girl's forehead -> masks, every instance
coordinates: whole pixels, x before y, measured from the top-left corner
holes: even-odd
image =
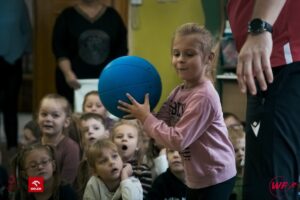
[[[129,133],[136,133],[136,135],[138,131],[137,128],[131,125],[125,124],[121,124],[123,125],[118,125],[120,126],[116,127],[116,130],[115,128],[116,132]]]
[[[28,151],[27,154],[26,159],[28,162],[38,160],[40,158],[49,157],[49,154],[47,150],[46,152],[46,150],[42,148],[37,148],[39,149],[33,149]]]
[[[99,157],[98,155],[99,158],[109,155],[116,153],[118,153],[117,149],[116,149],[112,147],[105,147],[101,149],[99,153]]]
[[[82,126],[95,125],[104,126],[103,122],[99,120],[92,118],[90,118],[86,120],[82,120],[81,123]]]
[[[100,101],[100,100],[99,96],[95,94],[90,94],[92,95],[87,96],[86,101]]]
[[[65,106],[63,102],[58,100],[52,99],[45,99],[43,100],[42,100],[41,104],[41,108],[44,107],[48,107],[63,108]]]

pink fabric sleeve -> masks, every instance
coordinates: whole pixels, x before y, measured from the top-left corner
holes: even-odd
[[[158,119],[152,115],[149,115],[146,119],[144,123],[144,127],[149,136],[154,138],[159,143],[163,144],[167,147],[176,150],[181,151],[188,147],[202,135],[207,129],[214,119],[215,111],[208,98],[202,96],[200,99],[198,95],[195,95],[188,103],[186,106],[186,109],[180,119],[174,127],[168,125],[162,120]]]

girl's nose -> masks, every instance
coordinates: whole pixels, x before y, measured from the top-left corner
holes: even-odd
[[[173,156],[173,157],[177,157],[175,158],[180,157],[180,155],[178,151],[174,151]]]

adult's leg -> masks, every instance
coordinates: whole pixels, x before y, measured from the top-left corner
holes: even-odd
[[[297,188],[292,185],[298,182],[299,166],[299,154],[300,136],[299,132],[300,118],[300,108],[299,104],[300,96],[300,63],[295,63],[284,67],[280,68],[274,70],[274,82],[271,84],[266,92],[259,91],[256,96],[248,95],[246,126],[246,156],[244,176],[244,184],[243,199],[247,200],[254,199],[258,200],[279,199],[296,199]],[[275,186],[284,182],[288,184],[285,188]]]
[[[0,66],[1,64],[2,73],[1,77],[3,86],[2,85],[3,99],[3,112],[4,130],[6,135],[7,143],[7,149],[18,146],[18,98],[21,85],[22,81],[22,58],[18,59],[14,64],[7,63],[2,57]]]

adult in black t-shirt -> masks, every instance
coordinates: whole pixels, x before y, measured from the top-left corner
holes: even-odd
[[[118,57],[127,55],[128,51],[127,42],[127,31],[122,19],[114,8],[105,6],[102,2],[102,0],[81,0],[79,3],[62,11],[56,20],[53,32],[53,37],[52,42],[53,48],[53,52],[56,58],[58,66],[56,70],[56,88],[58,93],[64,96],[73,104],[74,90],[80,88],[80,85],[77,79],[93,79],[98,78],[102,70],[109,62]]]

